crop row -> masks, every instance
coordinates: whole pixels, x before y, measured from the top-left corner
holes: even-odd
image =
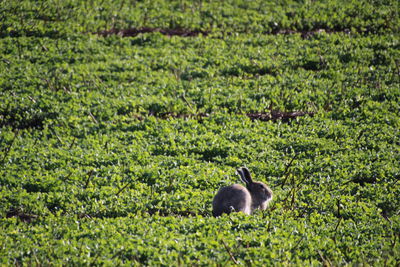
[[[395,266],[399,262],[400,150],[400,63],[397,1],[385,1],[167,1],[2,1],[0,17],[0,264],[5,265],[183,265],[352,265],[363,264]],[[239,166],[248,166],[256,180],[265,181],[274,190],[274,200],[266,211],[247,216],[237,213],[217,218],[211,217],[211,200],[220,187],[240,182],[235,172]]]
[[[332,31],[350,31],[368,33],[397,32],[399,23],[398,4],[396,0],[382,1],[308,1],[241,1],[233,0],[220,2],[212,1],[129,1],[121,0],[109,2],[103,1],[46,1],[39,3],[32,1],[5,1],[1,8],[2,13],[1,36],[19,36],[56,37],[72,35],[77,33],[96,32],[113,29],[138,29],[144,27],[171,29],[194,29],[209,33],[227,34],[236,33],[277,33],[283,31],[311,31],[321,29]]]

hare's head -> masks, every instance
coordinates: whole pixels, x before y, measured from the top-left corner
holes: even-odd
[[[268,203],[272,198],[273,194],[271,189],[265,184],[261,182],[255,181],[253,181],[251,175],[249,171],[246,167],[242,167],[244,168],[239,168],[237,171],[240,176],[242,180],[246,185],[246,187],[250,193],[252,198],[252,208],[256,209],[257,208],[264,209],[266,208]]]

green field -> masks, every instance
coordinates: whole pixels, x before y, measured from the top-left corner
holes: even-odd
[[[27,1],[3,0],[0,4],[0,266],[56,265],[221,266],[239,265],[260,266],[288,265],[307,266],[400,266],[400,25],[398,1],[268,1],[258,0],[190,1],[186,0],[100,1],[68,0]],[[274,199],[268,209],[249,216],[237,212],[214,219],[211,214],[211,201],[220,187],[241,182],[235,169],[247,165],[256,180],[264,181],[274,191]]]

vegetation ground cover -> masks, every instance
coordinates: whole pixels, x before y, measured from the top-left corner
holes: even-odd
[[[400,144],[400,56],[398,2],[392,1],[72,1],[2,1],[0,7],[0,150],[0,262],[4,265],[59,264],[94,265],[350,265],[363,264],[396,266],[400,260],[400,184],[399,180]],[[248,216],[238,213],[216,218],[211,217],[211,200],[221,186],[239,182],[235,169],[247,165],[256,179],[266,182],[274,192],[274,200],[268,210]],[[129,30],[136,34],[120,34]]]

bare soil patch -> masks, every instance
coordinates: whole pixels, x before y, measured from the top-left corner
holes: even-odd
[[[97,34],[102,36],[119,35],[123,37],[134,37],[140,34],[147,33],[151,33],[158,32],[164,35],[170,36],[193,37],[200,35],[204,35],[204,36],[208,35],[208,32],[200,30],[196,30],[177,28],[178,29],[159,28],[145,27],[140,27],[142,28],[119,29],[113,29],[101,31],[96,33]]]

